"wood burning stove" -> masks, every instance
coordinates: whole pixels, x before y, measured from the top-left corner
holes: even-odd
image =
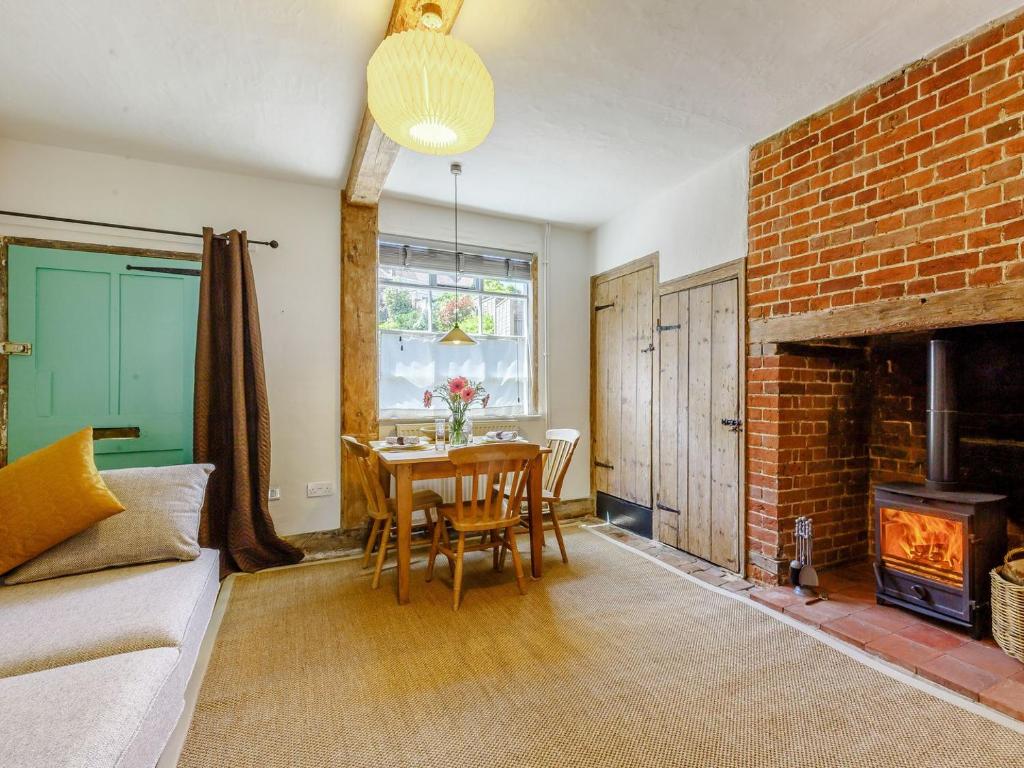
[[[876,595],[878,603],[896,605],[967,628],[978,638],[985,630],[989,611],[989,570],[999,563],[1006,550],[1006,496],[958,490],[957,431],[956,396],[952,341],[934,338],[929,344],[927,423],[927,479],[925,484],[893,483],[876,485],[874,502]]]

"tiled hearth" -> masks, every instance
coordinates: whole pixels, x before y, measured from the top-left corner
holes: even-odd
[[[876,605],[874,579],[868,562],[821,574],[822,591],[828,599],[814,601],[797,595],[789,585],[751,590],[747,593],[755,601],[816,628],[920,676],[1020,720],[1024,720],[1024,665],[1006,654],[990,639],[972,640],[969,634],[900,609]]]

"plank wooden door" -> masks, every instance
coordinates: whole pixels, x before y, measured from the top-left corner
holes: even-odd
[[[592,440],[595,490],[649,508],[652,501],[651,459],[652,439],[654,266],[648,266],[625,274],[595,281],[593,296],[594,370]]]
[[[727,568],[738,571],[740,564],[740,344],[741,332],[739,281],[736,277],[663,294],[660,298],[657,455],[658,465],[655,481],[657,498],[657,532],[659,540]]]
[[[198,271],[175,260],[15,245],[9,246],[9,338],[32,345],[31,354],[9,359],[8,459],[12,461],[84,427],[128,429],[130,436],[124,439],[100,439],[95,443],[96,463],[102,469],[187,463],[192,461],[193,386],[199,282]]]

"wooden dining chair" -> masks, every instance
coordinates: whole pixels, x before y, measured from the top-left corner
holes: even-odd
[[[375,545],[378,551],[372,588],[378,589],[382,570],[391,541],[397,508],[395,499],[385,497],[383,489],[377,477],[372,458],[372,449],[350,436],[343,436],[343,445],[356,467],[360,485],[367,499],[367,507],[372,524],[363,559],[363,568],[367,567]],[[431,490],[420,490],[413,493],[413,512],[422,511],[424,518],[418,525],[432,535],[436,524],[430,511],[440,507],[443,500],[439,494]]]
[[[557,541],[563,563],[568,563],[567,553],[557,514],[556,506],[561,500],[561,490],[564,479],[580,439],[580,432],[574,429],[551,429],[546,432],[547,446],[552,452],[545,457],[544,464],[542,506],[542,520],[545,531],[553,530]],[[520,525],[529,532],[530,526],[530,519],[528,515],[522,515]]]
[[[453,579],[454,587],[453,608],[458,611],[462,589],[464,553],[492,549],[494,570],[500,571],[502,567],[501,549],[506,548],[511,552],[518,586],[521,593],[525,594],[525,578],[513,530],[520,522],[522,501],[526,492],[529,472],[539,457],[539,445],[516,443],[480,445],[450,450],[448,456],[455,469],[455,502],[438,508],[440,517],[434,528],[427,572],[427,582],[432,579],[437,553],[443,553],[454,566]],[[446,520],[458,538],[454,549],[447,529]],[[481,539],[467,544],[467,536]]]

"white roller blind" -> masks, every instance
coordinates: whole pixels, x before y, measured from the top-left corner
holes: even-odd
[[[534,254],[496,249],[486,249],[474,246],[460,246],[457,265],[454,245],[450,243],[381,234],[378,241],[379,261],[381,265],[429,271],[457,272],[479,277],[504,278],[530,280]]]

